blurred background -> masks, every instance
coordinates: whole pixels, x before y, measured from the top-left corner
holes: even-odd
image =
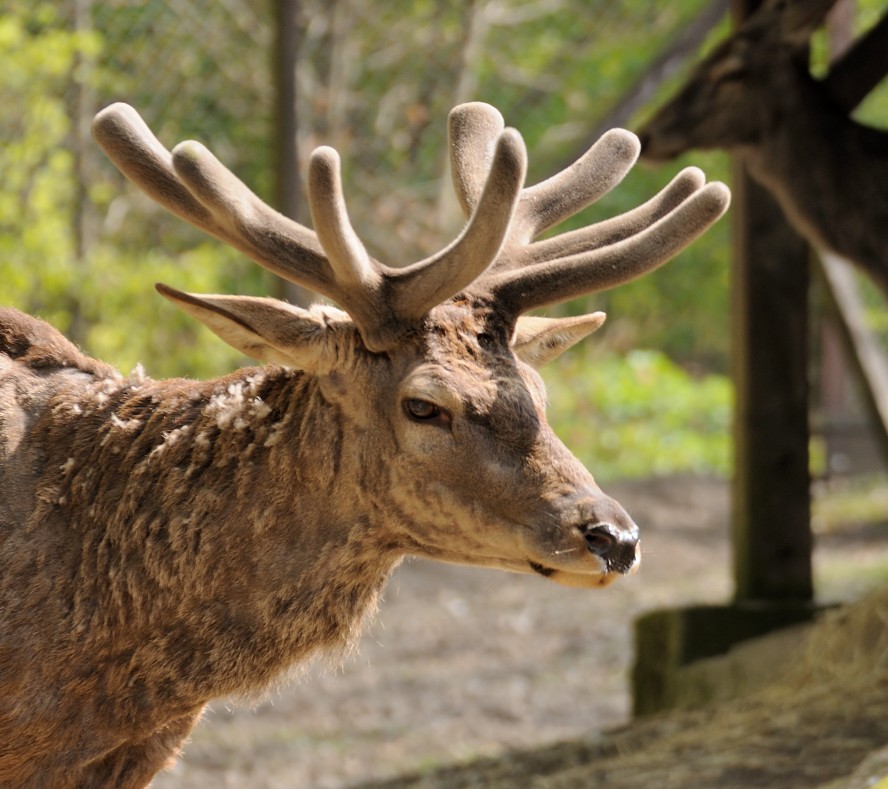
[[[152,376],[220,374],[243,360],[152,293],[155,280],[200,292],[280,293],[280,285],[257,266],[162,211],[123,180],[91,139],[88,125],[97,110],[117,99],[133,104],[168,148],[184,138],[200,139],[265,200],[306,222],[299,176],[313,147],[334,145],[342,154],[346,193],[353,222],[373,255],[392,265],[407,264],[443,246],[459,231],[460,219],[447,174],[446,119],[450,107],[464,100],[494,103],[528,141],[531,183],[572,162],[605,129],[618,125],[633,129],[677,86],[689,66],[728,29],[725,0],[683,0],[662,5],[639,1],[521,0],[374,3],[358,0],[269,2],[182,0],[135,2],[128,0],[4,0],[0,36],[4,73],[0,86],[0,281],[3,301],[46,318],[88,351],[126,370],[141,361]],[[606,478],[684,471],[727,473],[729,416],[728,221],[723,221],[671,264],[647,278],[566,308],[607,310],[606,330],[547,373],[553,401],[552,418],[564,437]],[[615,214],[644,201],[688,161],[654,169],[636,168],[619,188],[574,221],[580,223]],[[689,159],[713,178],[729,178],[724,154],[695,152]],[[877,125],[888,116],[888,90],[873,94],[861,111]],[[880,9],[880,0],[859,0],[858,25],[872,24]],[[580,388],[569,387],[582,369],[586,380]]]
[[[391,265],[406,265],[442,247],[458,233],[462,222],[447,173],[446,118],[452,105],[478,99],[495,105],[528,142],[530,183],[539,181],[573,161],[610,126],[636,128],[678,87],[687,71],[729,28],[726,0],[616,0],[401,0],[389,4],[360,0],[102,0],[0,0],[0,301],[47,319],[89,353],[127,371],[140,362],[151,376],[216,376],[248,362],[159,297],[151,287],[157,280],[185,290],[301,298],[254,264],[157,207],[121,177],[92,140],[89,124],[96,111],[116,100],[131,103],[168,148],[187,137],[200,140],[267,202],[308,224],[299,177],[314,146],[328,143],[340,151],[351,220],[373,256]],[[706,546],[705,529],[728,520],[723,487],[674,487],[662,482],[679,476],[722,481],[731,475],[729,221],[722,221],[673,262],[635,283],[564,306],[563,312],[607,311],[609,320],[599,334],[546,369],[550,420],[558,434],[600,480],[647,480],[657,504],[683,523],[688,574],[705,573],[710,595],[728,595],[726,546],[696,557]],[[526,660],[526,633],[560,621],[567,592],[549,591],[528,609],[522,587],[449,568],[407,584],[410,600],[425,599],[431,626],[413,647],[425,656],[457,649],[455,639],[437,626],[449,621],[471,642],[501,627],[505,653]],[[544,732],[525,731],[489,723],[490,744],[462,728],[456,755],[580,731],[589,715],[559,721],[558,712],[597,672],[612,680],[624,670],[629,637],[609,629],[603,643],[612,659],[605,670],[579,645],[589,612],[573,610],[571,623],[546,643],[565,660],[559,694],[547,695]],[[300,701],[279,702],[277,710],[313,711],[315,731],[327,731],[321,746],[306,732],[256,738],[251,747],[286,742],[281,763],[291,763],[294,746],[325,753],[325,767],[303,775],[306,785],[341,785],[320,775],[362,776],[366,761],[353,766],[330,742],[344,714],[361,730],[353,693],[388,675],[381,671],[332,678],[328,707],[320,704],[318,684]],[[583,224],[620,213],[646,200],[687,164],[700,165],[710,179],[731,180],[728,158],[722,153],[696,152],[665,167],[636,167],[619,187],[572,221]],[[855,507],[888,508],[883,474],[814,506],[823,523]],[[674,575],[654,573],[647,598],[626,592],[624,613],[698,594]],[[250,779],[198,742],[192,751],[233,786],[295,785],[292,772],[281,779]],[[405,764],[418,730],[405,717],[396,754],[380,743],[395,736],[389,729],[374,742],[386,771]],[[861,281],[869,328],[888,343],[888,310],[867,282]],[[888,86],[883,85],[861,106],[858,116],[875,127],[888,127]],[[385,636],[375,630],[367,651],[384,668],[391,659],[393,694],[403,694],[404,656],[375,654]],[[516,710],[547,681],[511,667]],[[884,11],[884,0],[857,0],[855,25],[865,29]],[[237,726],[213,737],[229,753],[247,736]],[[626,711],[625,701],[607,696],[603,720],[615,723]],[[499,607],[496,623],[486,620],[470,588]],[[452,690],[417,674],[439,706]],[[440,758],[456,735],[442,723],[434,758]],[[459,686],[473,700],[494,679]],[[830,471],[818,451],[811,452],[817,477]],[[825,45],[814,38],[815,70]],[[434,674],[455,677],[453,663]],[[440,581],[466,593],[441,592]],[[188,784],[180,771],[171,786]]]

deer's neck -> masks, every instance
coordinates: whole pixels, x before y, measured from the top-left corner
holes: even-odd
[[[311,376],[263,367],[205,383],[166,381],[108,380],[54,399],[55,419],[46,423],[43,444],[51,453],[35,519],[58,529],[78,531],[77,551],[65,573],[75,575],[76,601],[68,623],[72,633],[96,640],[95,650],[130,644],[133,666],[154,664],[149,684],[177,683],[181,697],[206,699],[227,692],[255,690],[313,651],[347,647],[400,555],[360,513],[361,503],[349,471],[361,458],[348,458],[346,428]]]

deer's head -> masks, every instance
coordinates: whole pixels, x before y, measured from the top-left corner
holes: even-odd
[[[304,310],[273,299],[185,294],[162,285],[159,291],[250,357],[301,370],[315,377],[325,399],[336,409],[355,458],[385,467],[385,484],[367,495],[376,509],[387,511],[392,535],[407,552],[448,561],[538,573],[568,585],[600,586],[637,566],[638,530],[622,507],[602,493],[588,472],[557,439],[545,421],[545,391],[535,369],[596,329],[605,320],[602,313],[558,319],[525,316],[530,310],[626,282],[662,264],[714,222],[728,206],[728,190],[690,167],[649,202],[615,219],[538,242],[534,238],[615,187],[638,156],[638,142],[628,131],[610,131],[570,168],[535,186],[525,187],[526,154],[521,137],[488,105],[473,103],[455,108],[450,117],[451,164],[456,191],[469,223],[446,249],[424,261],[394,269],[371,258],[349,223],[341,190],[338,155],[330,148],[316,149],[309,164],[308,189],[314,232],[271,210],[197,142],[185,142],[168,153],[129,106],[115,104],[96,116],[95,136],[120,169],[164,207],[245,253],[276,274],[326,295],[343,309],[319,306]]]
[[[669,160],[691,149],[736,148],[755,149],[781,125],[783,114],[793,111],[800,82],[811,83],[808,64],[808,41],[836,0],[771,0],[766,2],[694,68],[677,94],[661,107],[639,132],[643,157],[651,161]]]

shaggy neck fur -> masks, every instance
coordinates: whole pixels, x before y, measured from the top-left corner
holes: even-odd
[[[27,687],[43,689],[46,718],[29,724],[47,759],[78,751],[78,743],[60,743],[69,731],[88,732],[98,757],[115,746],[115,736],[142,730],[147,737],[177,715],[192,719],[209,699],[231,692],[258,692],[282,671],[316,651],[347,649],[401,553],[396,545],[384,545],[366,515],[368,504],[336,493],[340,467],[366,460],[343,452],[343,419],[323,397],[314,378],[279,368],[247,369],[214,382],[153,381],[138,375],[124,379],[106,367],[91,368],[64,354],[34,369],[35,390],[49,390],[26,419],[32,424],[19,443],[1,448],[31,461],[24,508],[32,513],[17,529],[0,528],[0,582],[6,600],[12,594],[29,598],[19,611],[42,610],[46,625],[36,631],[32,622],[11,621],[0,643],[0,742],[15,741],[13,700]],[[46,667],[31,659],[51,643],[70,652],[71,663]],[[78,656],[87,652],[104,673],[86,672]],[[28,773],[39,782],[40,762],[32,748]],[[11,411],[2,407],[2,374],[0,370],[0,420],[11,421]],[[0,752],[0,778],[22,774],[7,770]],[[66,539],[65,530],[78,532],[77,540]],[[365,477],[378,465],[367,460]]]

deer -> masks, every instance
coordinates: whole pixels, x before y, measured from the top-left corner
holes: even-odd
[[[651,199],[620,216],[541,240],[535,238],[619,184],[638,156],[638,139],[628,131],[610,130],[571,167],[533,186],[524,186],[528,155],[521,137],[492,106],[475,102],[452,109],[448,123],[452,180],[467,222],[455,241],[425,260],[391,267],[370,256],[347,218],[338,153],[322,145],[309,158],[307,187],[313,230],[271,209],[201,144],[186,140],[168,151],[131,106],[114,103],[95,116],[94,137],[120,170],[159,204],[280,276],[332,300],[303,309],[269,297],[189,294],[159,283],[158,292],[260,366],[245,367],[215,380],[151,379],[139,369],[127,376],[85,354],[48,324],[11,308],[0,310],[0,785],[31,787],[145,787],[159,770],[173,763],[208,702],[221,696],[260,694],[286,672],[316,655],[346,655],[394,569],[406,555],[535,575],[572,587],[595,589],[636,570],[640,559],[638,526],[558,439],[546,422],[544,385],[536,370],[602,325],[603,312],[561,318],[526,314],[533,309],[616,286],[663,264],[718,219],[729,206],[729,189],[688,167]]]
[[[692,70],[684,86],[646,121],[638,132],[642,146],[642,158],[652,163],[668,161],[692,149],[726,149],[736,156],[752,177],[773,195],[788,221],[813,247],[831,252],[859,266],[888,297],[888,240],[882,230],[888,223],[888,133],[855,122],[827,79],[814,79],[808,65],[808,41],[835,0],[771,0],[765,3]]]

